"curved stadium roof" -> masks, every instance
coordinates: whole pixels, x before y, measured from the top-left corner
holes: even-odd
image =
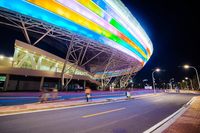
[[[9,0],[9,2],[6,0],[0,0],[0,7],[1,7],[41,20],[52,24],[65,29],[69,31],[86,37],[105,45],[108,45],[132,57],[137,60],[142,64],[146,63],[152,54],[153,50],[152,44],[149,38],[138,22],[120,0]]]

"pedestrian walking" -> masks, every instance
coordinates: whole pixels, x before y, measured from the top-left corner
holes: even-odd
[[[54,100],[58,98],[58,90],[55,86],[55,88],[53,88],[52,93],[52,99]]]
[[[44,91],[43,87],[40,91],[39,102],[42,103],[44,102]]]
[[[90,87],[86,87],[85,91],[86,101],[89,102],[89,100],[91,97],[91,91]]]
[[[48,101],[49,95],[49,93],[47,89],[46,88],[42,88],[44,89],[41,89],[40,102],[40,103],[44,103],[44,102]]]
[[[177,85],[175,89],[177,94],[178,93],[181,91],[179,91],[179,87]]]
[[[126,96],[129,100],[131,97],[131,95],[129,91],[126,91]]]

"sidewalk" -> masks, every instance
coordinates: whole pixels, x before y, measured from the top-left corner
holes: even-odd
[[[29,104],[38,102],[39,98],[40,98],[41,92],[0,92],[0,106],[11,106],[16,105]],[[92,95],[93,99],[102,98],[118,97],[125,96],[126,92],[127,91],[92,91]],[[85,100],[85,95],[84,91],[79,91],[81,92],[58,92],[58,100]],[[139,90],[132,90],[130,93],[135,96],[140,95],[153,93],[153,90],[137,89]],[[55,100],[50,98],[53,96],[53,92],[49,92],[50,96],[49,100]],[[158,90],[157,93],[163,92],[163,90]]]
[[[190,106],[188,110],[175,121],[171,126],[166,129],[163,133],[200,133],[200,96],[198,96]]]
[[[194,94],[200,94],[200,91],[196,90],[179,90],[179,93],[186,93],[189,94],[187,93]],[[171,90],[172,89],[170,89],[165,92],[172,93],[177,93],[175,89]]]
[[[36,103],[20,105],[8,106],[4,106],[0,107],[0,116],[5,115],[13,114],[16,113],[29,112],[38,111],[49,110],[59,108],[66,108],[76,106],[85,106],[93,104],[105,104],[103,103],[114,101],[126,100],[128,99],[124,96],[120,96],[122,97],[108,98],[91,99],[89,102],[86,102],[86,100],[70,100],[58,101],[54,101],[46,103]],[[156,96],[161,94],[163,93],[152,94],[153,93],[149,94],[145,94],[131,97],[134,98],[140,98],[150,96]]]

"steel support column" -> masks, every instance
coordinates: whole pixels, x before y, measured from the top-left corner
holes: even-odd
[[[64,64],[62,69],[61,76],[61,84],[63,89],[65,83],[64,82],[64,74],[66,66],[67,61],[68,63],[69,54],[73,44],[74,38],[75,40],[75,35],[73,35],[71,39],[71,41],[67,52]]]
[[[6,74],[6,79],[4,83],[4,89],[2,90],[7,91],[8,86],[10,78],[10,75],[8,74]]]
[[[114,62],[115,61],[113,57],[114,57],[114,53],[112,53],[105,68],[103,73],[101,77],[101,88],[104,89],[106,88],[104,87],[108,87],[107,86],[111,80],[113,78],[109,76],[107,74],[108,70],[109,72],[108,68],[110,68],[114,66],[115,65]]]
[[[73,35],[71,40],[70,43],[67,54],[66,55],[65,61],[62,71],[61,75],[62,81],[62,88],[64,89],[69,84],[73,77],[75,73],[80,60],[82,55],[83,50],[83,46],[81,46],[77,45],[74,41],[76,39],[76,35]],[[71,69],[73,65],[73,70],[72,68],[73,72],[68,76],[70,76],[70,80],[69,78],[65,84],[64,82],[64,75],[67,70],[70,70],[70,67]],[[69,63],[69,61],[71,65],[66,71],[66,64]]]
[[[131,76],[135,76],[137,74],[133,72],[137,69],[134,67],[132,67],[129,74],[122,76],[120,80],[120,88],[124,88],[124,89],[128,86],[128,82],[131,77]]]
[[[43,89],[44,77],[41,77],[40,86],[39,90],[41,91]]]

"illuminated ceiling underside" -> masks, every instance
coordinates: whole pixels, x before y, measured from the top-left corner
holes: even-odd
[[[123,4],[120,0],[58,0],[9,0],[9,2],[6,0],[0,0],[0,7],[26,15],[46,22],[65,29],[69,31],[86,37],[105,45],[108,45],[132,57],[137,60],[142,64],[146,63],[152,54],[153,50],[152,44],[149,38],[145,32],[137,21]]]

